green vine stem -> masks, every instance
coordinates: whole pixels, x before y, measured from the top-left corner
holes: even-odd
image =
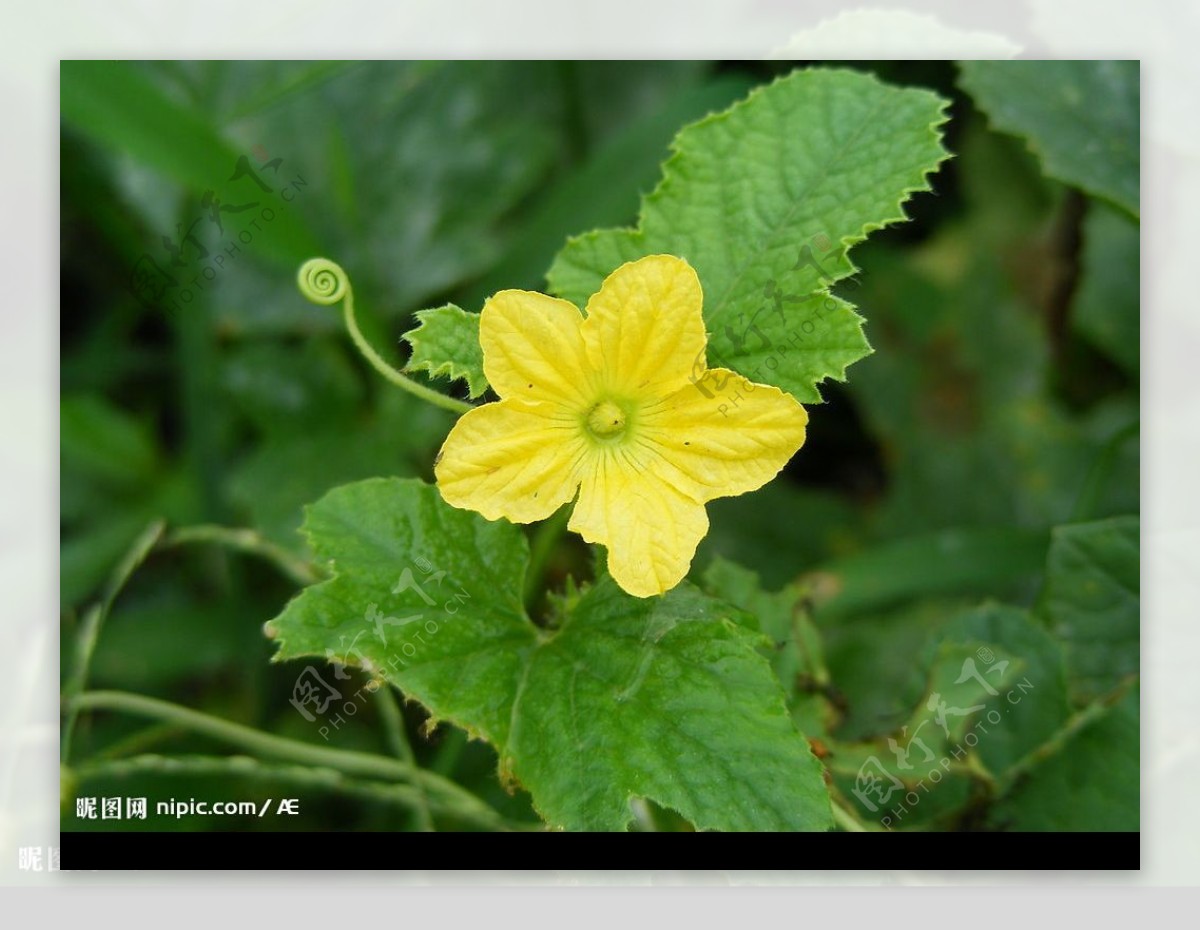
[[[997,781],[995,797],[1001,797],[1016,786],[1020,779],[1046,760],[1064,750],[1075,735],[1106,715],[1111,709],[1139,680],[1135,674],[1123,680],[1112,693],[1085,706],[1068,718],[1047,740],[1013,763]]]
[[[323,747],[270,734],[158,699],[117,691],[93,691],[80,694],[67,702],[71,711],[100,710],[118,711],[174,724],[258,755],[320,768],[331,768],[350,775],[421,786],[429,800],[452,808],[457,815],[479,822],[486,821],[494,829],[506,829],[502,816],[478,798],[449,779],[399,760],[364,752]]]
[[[401,709],[385,681],[376,691],[379,712],[384,728],[389,747],[395,756],[416,770],[418,767],[413,749],[405,731],[405,725]],[[414,808],[420,832],[433,832],[434,826],[424,790],[419,782],[413,782],[416,794]]]
[[[534,532],[531,544],[529,567],[526,576],[524,599],[526,610],[531,610],[535,601],[543,589],[549,561],[566,530],[572,507],[564,506],[540,524]]]
[[[206,524],[179,528],[171,532],[159,543],[163,547],[173,547],[197,543],[207,543],[226,547],[235,551],[260,557],[272,563],[289,578],[302,586],[307,586],[323,579],[322,574],[313,564],[293,554],[267,539],[255,530]]]
[[[73,735],[78,721],[79,711],[69,700],[85,690],[91,661],[101,630],[116,599],[129,579],[150,554],[165,530],[165,521],[155,520],[139,535],[111,575],[100,602],[90,608],[84,618],[76,637],[72,670],[63,687],[63,697],[66,702],[66,711],[60,738],[60,758],[64,763],[69,759]]]
[[[858,819],[845,809],[841,805],[839,801],[835,800],[831,805],[831,813],[836,824],[843,832],[869,832],[867,827],[862,824]]]
[[[396,369],[383,359],[367,341],[358,327],[354,309],[352,288],[346,272],[335,262],[324,258],[314,258],[305,262],[298,271],[298,285],[301,292],[308,300],[316,304],[330,306],[342,301],[344,322],[352,340],[362,355],[386,380],[425,401],[452,412],[461,414],[473,409],[473,405],[447,396],[414,381]]]

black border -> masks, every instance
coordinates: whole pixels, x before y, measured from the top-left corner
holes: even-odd
[[[490,862],[519,861],[525,866],[563,868],[576,856],[595,867],[599,852],[609,850],[621,869],[663,868],[663,851],[682,856],[710,853],[709,866],[722,868],[732,859],[742,867],[836,869],[1002,870],[1041,871],[1030,866],[1053,865],[1054,870],[1139,870],[1141,833],[936,833],[930,832],[826,833],[764,843],[761,835],[748,833],[707,833],[613,834],[533,832],[525,833],[438,833],[416,834],[312,832],[63,832],[60,837],[62,870],[266,870],[281,869],[372,870],[394,868],[410,857],[422,866],[462,869],[482,856]],[[649,864],[636,861],[644,853],[653,856]],[[541,855],[553,859],[539,865]]]

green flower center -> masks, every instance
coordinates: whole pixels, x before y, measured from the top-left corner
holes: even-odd
[[[624,432],[627,422],[625,411],[611,400],[605,400],[596,404],[589,413],[586,420],[587,429],[597,438],[608,439],[614,438]]]

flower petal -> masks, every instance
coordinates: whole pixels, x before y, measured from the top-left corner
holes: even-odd
[[[684,494],[699,501],[742,494],[759,488],[773,478],[804,443],[808,418],[805,409],[791,396],[771,386],[757,384],[728,369],[710,369],[704,378],[679,390],[641,413],[637,434],[638,442],[656,454],[648,464]]]
[[[598,292],[587,302],[583,334],[591,367],[601,373],[601,385],[607,389],[634,397],[661,394],[683,385],[691,375],[704,372],[706,335],[702,315],[703,294],[697,274],[685,260],[669,255],[651,255],[620,266],[606,278]]]
[[[567,301],[528,291],[504,289],[486,300],[481,314],[480,337],[484,358],[484,372],[491,386],[502,399],[517,398],[535,401],[553,400],[579,407],[585,400],[588,370],[581,329],[583,318],[578,309]]]
[[[708,530],[708,520],[703,505],[689,499],[654,474],[643,469],[626,449],[611,449],[600,452],[585,466],[578,500],[568,526],[588,541],[606,546],[608,550],[608,571],[623,590],[637,597],[648,597],[669,591],[686,575],[698,544]]]
[[[514,399],[482,405],[464,414],[456,423],[444,443],[435,468],[436,483],[444,499],[455,508],[475,510],[491,521],[503,517],[518,524],[546,519],[574,496],[579,482],[578,468],[584,445],[576,420],[556,413],[552,404],[535,405]]]

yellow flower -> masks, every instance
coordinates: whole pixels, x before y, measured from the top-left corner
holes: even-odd
[[[479,322],[486,378],[501,399],[467,412],[449,433],[434,471],[442,496],[450,505],[523,524],[545,519],[579,494],[568,528],[608,549],[608,571],[629,594],[645,598],[672,589],[686,574],[698,544],[709,529],[704,502],[757,489],[774,477],[804,442],[808,414],[792,396],[724,369],[706,369],[701,285],[689,263],[670,255],[653,255],[620,266],[588,301],[585,317],[571,302],[521,290],[501,290],[486,302]]]

